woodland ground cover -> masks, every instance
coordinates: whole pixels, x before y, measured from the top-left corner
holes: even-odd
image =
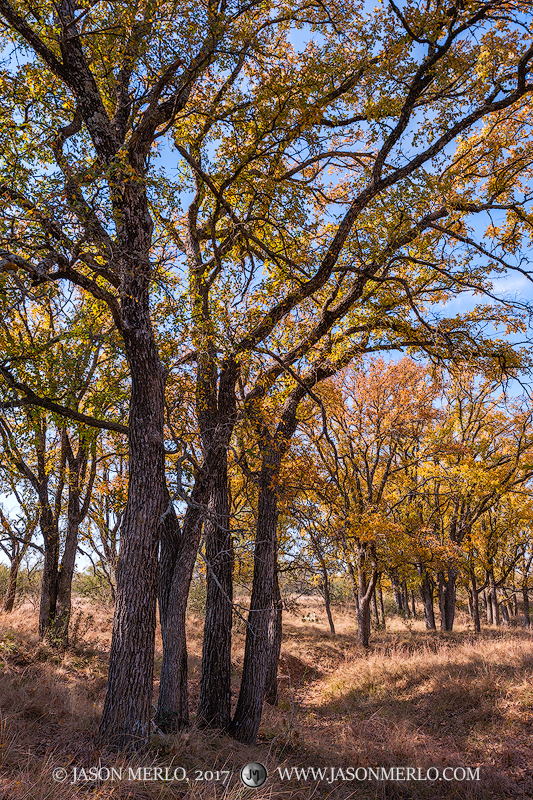
[[[375,631],[371,652],[365,653],[357,642],[354,606],[343,604],[332,608],[338,633],[331,636],[322,604],[314,597],[300,597],[298,606],[285,614],[279,676],[279,706],[266,706],[256,746],[244,745],[217,731],[200,730],[193,724],[189,730],[166,736],[157,734],[147,752],[130,759],[95,748],[94,731],[103,704],[112,615],[108,607],[75,597],[78,639],[63,653],[37,640],[35,621],[36,609],[27,601],[0,619],[1,696],[0,797],[11,800],[70,800],[86,798],[124,800],[162,800],[170,797],[197,800],[263,800],[267,798],[347,800],[351,797],[366,800],[422,800],[452,798],[459,800],[524,800],[533,794],[532,758],[533,660],[531,633],[513,626],[506,629],[484,628],[477,636],[465,611],[460,611],[454,633],[426,632],[421,620],[389,619],[387,631]],[[369,783],[280,780],[275,768],[308,767],[433,767],[480,766],[480,781]],[[197,782],[189,787],[138,782],[81,782],[74,785],[53,782],[54,767],[102,767],[172,765],[188,769],[232,770],[233,775],[227,787]],[[189,690],[194,699],[199,693],[203,620],[191,611],[188,622],[189,662]],[[266,764],[271,776],[261,789],[246,789],[237,778],[241,767],[252,760]],[[232,685],[237,690],[244,643],[243,630],[234,632]],[[162,651],[159,627],[156,644],[156,678],[160,668]]]

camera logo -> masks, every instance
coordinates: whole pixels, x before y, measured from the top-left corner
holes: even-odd
[[[266,782],[267,776],[266,768],[261,763],[255,762],[251,762],[243,767],[240,774],[241,781],[245,786],[250,787],[257,788],[261,786]]]

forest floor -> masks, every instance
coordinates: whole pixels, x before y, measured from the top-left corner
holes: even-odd
[[[364,653],[357,645],[353,609],[334,607],[337,635],[330,635],[322,608],[310,597],[291,613],[286,613],[279,675],[280,699],[276,709],[266,705],[257,746],[243,746],[221,733],[190,729],[172,737],[155,734],[149,751],[130,760],[96,750],[92,740],[103,704],[112,618],[111,610],[76,599],[72,644],[64,653],[37,642],[37,609],[27,602],[9,615],[0,613],[0,800],[105,800],[163,800],[168,797],[188,800],[266,800],[273,797],[288,800],[442,800],[520,800],[533,797],[533,635],[519,628],[485,629],[477,637],[461,614],[454,633],[425,632],[422,622],[392,618],[386,631],[373,631],[371,651]],[[201,619],[192,614],[189,629],[191,711],[198,697],[201,648]],[[190,782],[154,780],[128,780],[130,766],[139,778],[138,768],[186,769]],[[270,775],[262,788],[245,788],[238,777],[244,764],[260,761]],[[240,622],[234,635],[234,698],[238,691],[245,635]],[[326,769],[323,779],[302,776],[281,780],[279,769]],[[161,640],[157,637],[156,668],[161,666]],[[64,770],[65,781],[54,781],[54,770]],[[223,770],[232,773],[223,786]],[[103,780],[111,767],[113,780]],[[409,775],[400,768],[415,768]]]

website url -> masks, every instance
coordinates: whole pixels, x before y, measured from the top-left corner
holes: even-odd
[[[411,767],[377,767],[373,768],[361,767],[325,767],[321,768],[309,767],[292,767],[286,768],[278,767],[277,772],[281,780],[322,781],[329,783],[340,781],[404,781],[428,782],[443,781],[480,781],[480,767],[447,767],[441,770],[435,767],[430,767],[426,769]]]

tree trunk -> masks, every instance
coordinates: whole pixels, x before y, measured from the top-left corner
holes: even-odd
[[[66,430],[61,431],[62,451],[62,459],[61,476],[56,490],[55,513],[52,512],[48,499],[47,479],[43,464],[40,468],[41,486],[39,497],[43,511],[41,517],[47,533],[43,536],[45,543],[45,569],[43,573],[43,588],[41,600],[41,610],[40,631],[42,636],[46,635],[52,644],[64,647],[68,644],[68,630],[71,612],[71,589],[78,543],[78,533],[79,527],[88,510],[96,468],[96,457],[94,451],[90,478],[87,483],[85,499],[82,506],[80,501],[81,485],[86,474],[87,460],[87,449],[81,444],[77,454],[74,458]],[[66,535],[61,564],[59,565],[59,542],[58,519],[60,513],[63,488],[63,469],[67,459],[69,464],[69,479]]]
[[[47,635],[56,613],[58,580],[59,546],[59,533],[56,526],[51,509],[46,504],[41,510],[41,520],[40,525],[44,543],[44,557],[39,616],[39,638],[43,639]]]
[[[234,392],[237,368],[233,362],[226,364],[220,375],[218,401],[216,395],[216,371],[207,356],[199,363],[197,381],[198,406],[197,412],[204,450],[204,464],[196,479],[185,517],[181,534],[173,511],[169,523],[171,528],[164,533],[160,560],[159,603],[163,642],[163,655],[157,716],[157,725],[165,732],[169,733],[189,724],[187,677],[186,614],[188,595],[204,519],[206,529],[208,570],[200,703],[198,714],[199,721],[222,728],[229,722],[231,678],[232,564],[227,477],[227,453],[234,422],[235,403]]]
[[[190,585],[198,550],[208,489],[205,468],[202,468],[196,478],[181,530],[167,490],[166,495],[166,506],[161,533],[158,598],[163,649],[158,706],[155,721],[159,728],[166,734],[174,732],[189,724],[187,647],[186,640],[186,611]]]
[[[259,488],[257,530],[254,557],[254,568],[252,594],[246,637],[242,679],[236,710],[229,729],[230,734],[240,742],[250,744],[255,743],[260,723],[269,661],[269,625],[273,604],[273,591],[276,530],[279,512],[275,482],[278,475],[282,457],[281,446],[266,447],[263,454]]]
[[[396,608],[397,613],[401,615],[404,610],[404,605],[401,587],[400,582],[396,570],[391,570],[390,575],[391,582],[393,590]]]
[[[230,508],[227,465],[228,449],[236,418],[235,386],[240,369],[233,359],[226,359],[218,371],[215,346],[208,335],[202,346],[205,351],[198,362],[196,410],[209,477],[209,491],[208,512],[204,524],[206,551],[207,589],[199,702],[197,720],[200,725],[226,728],[230,721],[231,707],[231,648],[233,605],[233,555],[230,526]]]
[[[132,282],[123,299],[123,308],[126,348],[131,377],[131,396],[129,416],[129,472],[128,495],[122,526],[116,581],[116,599],[106,695],[97,742],[125,749],[136,748],[147,744],[151,728],[159,537],[162,524],[161,517],[165,507],[165,463],[163,437],[164,419],[164,371],[159,359],[149,318],[148,283],[144,295],[138,296],[136,283]]]
[[[358,640],[364,649],[369,649],[370,631],[370,596],[366,599],[359,598],[359,608],[357,616],[358,630]]]
[[[265,690],[265,699],[269,704],[273,706],[277,705],[278,699],[278,682],[277,678],[282,639],[282,619],[283,605],[280,592],[277,563],[274,563],[274,570],[273,597],[273,611],[270,622],[269,631],[269,659]]]
[[[322,571],[322,590],[324,599],[325,607],[331,634],[335,636],[335,630],[334,623],[331,611],[331,604],[329,582],[329,577],[325,563],[322,561],[321,567]]]
[[[513,615],[516,619],[517,618],[519,613],[518,605],[517,592],[513,590],[512,601]]]
[[[529,594],[527,586],[523,586],[522,590],[523,604],[523,610],[524,618],[523,623],[524,627],[529,629],[531,626],[530,615],[529,598]]]
[[[405,580],[401,584],[402,596],[402,602],[405,615],[406,618],[410,618],[411,615],[409,605],[409,599],[408,595],[407,584]]]
[[[362,544],[358,544],[358,584],[359,606],[357,617],[358,625],[358,641],[365,649],[369,649],[370,632],[371,628],[370,623],[370,604],[372,595],[379,575],[374,564],[372,568],[370,580],[367,580],[367,563],[369,554],[367,545]]]
[[[231,640],[233,605],[233,567],[228,490],[227,451],[224,451],[211,491],[208,514],[204,526],[206,545],[207,594],[203,644],[201,681],[197,720],[200,726],[210,726],[223,729],[230,723],[231,703]]]
[[[436,628],[434,609],[434,581],[425,569],[419,564],[417,568],[421,581],[419,587],[423,606],[425,626],[427,630],[435,630]]]
[[[410,593],[411,599],[411,606],[413,619],[416,619],[416,605],[415,600],[414,593],[411,589]]]
[[[508,606],[506,601],[502,601],[501,604],[501,610],[502,622],[504,626],[508,627],[510,623],[509,611]]]
[[[378,591],[382,622],[383,630],[385,630],[386,626],[386,621],[384,605],[382,588],[381,583],[381,579],[379,579],[378,584]]]
[[[474,625],[474,629],[476,633],[480,633],[481,631],[479,608],[479,595],[476,584],[476,577],[474,572],[472,570],[471,575],[471,588],[470,593],[472,612],[472,617]]]
[[[72,582],[74,571],[78,540],[78,530],[79,526],[76,522],[71,525],[70,522],[67,526],[67,534],[64,552],[59,572],[58,579],[57,607],[53,626],[53,638],[62,646],[68,645],[68,632],[71,614],[71,606]]]
[[[492,625],[492,606],[489,598],[487,592],[483,590],[482,596],[484,608],[486,615],[486,620],[488,625]]]
[[[347,561],[350,578],[352,590],[352,594],[354,599],[354,603],[356,614],[356,616],[359,612],[359,600],[357,584],[357,580],[352,562],[349,558]]]
[[[452,631],[454,622],[456,593],[455,589],[456,573],[451,567],[448,567],[446,577],[442,571],[438,573],[438,582],[439,604],[441,619],[441,629],[444,631]]]
[[[372,609],[375,621],[375,627],[379,630],[381,626],[380,623],[380,619],[378,609],[376,591],[375,587],[372,596]]]
[[[498,626],[500,625],[500,613],[496,587],[493,573],[491,569],[488,574],[488,597],[491,608],[491,624]]]
[[[56,614],[52,628],[54,640],[62,646],[66,646],[68,642],[68,631],[71,613],[71,604],[72,582],[78,543],[78,533],[81,520],[80,515],[80,505],[79,472],[75,480],[75,484],[69,487],[69,493],[67,517],[67,530],[63,555],[58,577],[57,600]]]
[[[261,421],[262,455],[261,471],[259,479],[259,491],[252,594],[247,627],[242,679],[235,714],[228,729],[230,734],[239,741],[246,744],[255,743],[261,719],[271,649],[271,622],[274,606],[273,590],[276,555],[276,537],[279,512],[277,485],[282,459],[287,450],[297,425],[297,411],[299,402],[305,394],[305,387],[299,386],[289,396],[284,405],[274,437]]]
[[[217,372],[207,349],[199,363],[197,379],[197,413],[204,451],[204,465],[196,480],[184,520],[180,543],[176,543],[175,536],[166,537],[161,552],[161,568],[159,600],[163,639],[163,657],[157,718],[159,727],[167,733],[189,724],[187,677],[187,655],[185,622],[188,595],[203,522],[205,520],[207,571],[207,590],[200,699],[198,711],[198,722],[224,728],[229,722],[231,691],[232,564],[227,471],[227,453],[235,419],[235,383],[238,373],[237,365],[230,360],[221,371],[217,398]]]

